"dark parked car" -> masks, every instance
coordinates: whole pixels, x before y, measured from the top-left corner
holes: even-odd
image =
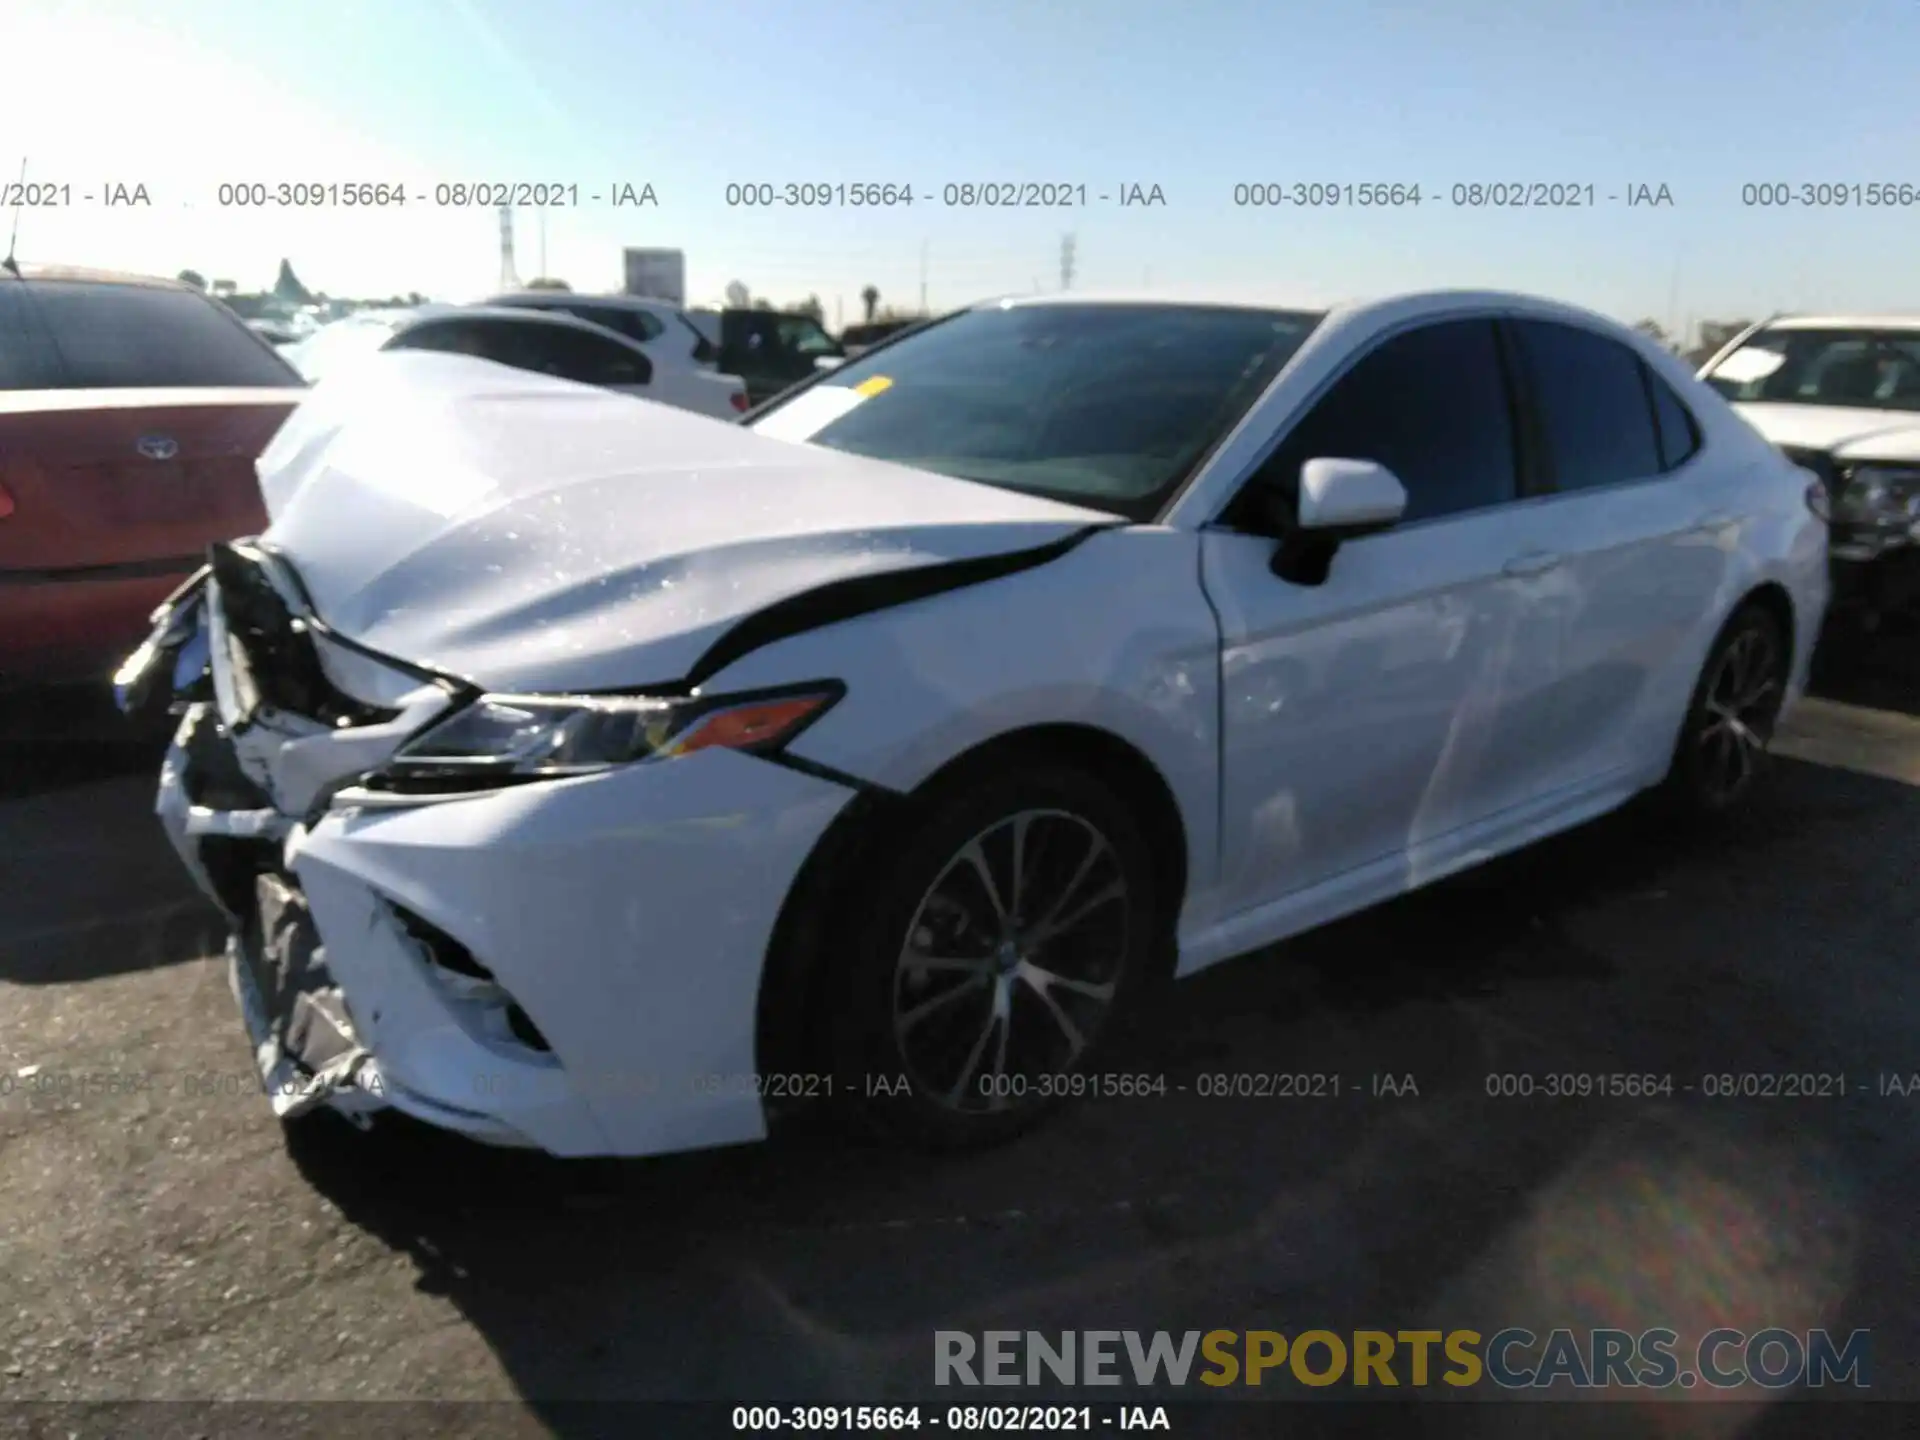
[[[849,358],[906,328],[922,323],[923,316],[889,319],[846,326],[841,332],[840,341]]]
[[[720,370],[744,380],[752,404],[757,405],[816,374],[822,361],[836,363],[847,359],[847,349],[810,315],[769,310],[731,308],[719,311],[692,311],[688,316],[718,348]]]
[[[299,374],[230,309],[177,281],[70,269],[23,267],[18,275],[0,270],[0,685],[102,681],[148,631],[148,613],[204,561],[209,543],[257,533],[267,522],[253,463],[304,392]]]

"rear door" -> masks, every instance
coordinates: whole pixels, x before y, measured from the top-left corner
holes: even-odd
[[[126,574],[178,575],[198,566],[209,542],[258,532],[267,523],[253,463],[302,394],[298,375],[234,315],[192,291],[126,284],[32,280],[0,289],[0,480],[12,508],[0,526],[0,569],[46,573],[108,569]]]
[[[1680,716],[1667,699],[1685,700],[1722,591],[1729,582],[1739,531],[1752,520],[1753,491],[1743,475],[1726,473],[1703,456],[1699,428],[1678,396],[1628,346],[1602,333],[1567,323],[1530,318],[1507,321],[1540,427],[1547,494],[1531,502],[1541,558],[1565,578],[1559,588],[1564,660],[1561,692],[1540,743],[1549,744],[1555,784],[1593,783],[1671,745]]]

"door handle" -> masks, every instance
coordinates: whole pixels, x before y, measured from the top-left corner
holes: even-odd
[[[1694,528],[1697,532],[1712,534],[1725,530],[1736,523],[1736,517],[1729,512],[1716,510],[1708,513],[1696,521]]]
[[[1562,557],[1552,552],[1530,552],[1515,557],[1506,562],[1503,569],[1506,576],[1520,578],[1533,577],[1545,574],[1557,568],[1562,562]]]

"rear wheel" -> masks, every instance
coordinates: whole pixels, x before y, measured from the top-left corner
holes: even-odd
[[[866,916],[849,916],[855,937],[836,974],[835,1087],[870,1125],[891,1140],[929,1149],[969,1148],[1012,1137],[1062,1100],[1079,1094],[1148,970],[1160,932],[1161,911],[1147,846],[1132,812],[1101,783],[1074,770],[1031,765],[988,779],[949,784],[929,799],[922,820],[880,878]]]
[[[1760,775],[1786,693],[1790,669],[1787,637],[1777,618],[1762,605],[1750,604],[1736,613],[1719,636],[1704,666],[1685,720],[1667,788],[1669,798],[1685,813],[1706,819],[1727,814],[1747,799]]]

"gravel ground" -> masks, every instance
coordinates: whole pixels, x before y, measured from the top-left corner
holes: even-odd
[[[1210,972],[1176,991],[1163,1022],[1116,1067],[1167,1077],[1167,1096],[1084,1104],[1014,1148],[958,1160],[911,1159],[808,1133],[752,1148],[623,1164],[579,1164],[490,1151],[399,1123],[361,1134],[323,1122],[288,1142],[258,1095],[217,952],[216,919],[194,896],[150,815],[153,752],[85,708],[50,707],[0,775],[0,1360],[0,1429],[51,1434],[270,1432],[293,1416],[319,1434],[359,1411],[38,1410],[24,1402],[494,1400],[513,1406],[380,1412],[417,1433],[588,1433],[584,1400],[926,1397],[934,1329],[1616,1326],[1872,1327],[1875,1395],[1920,1400],[1914,1195],[1920,1192],[1920,1096],[1883,1095],[1884,1077],[1920,1073],[1920,898],[1910,880],[1920,831],[1920,642],[1892,636],[1828,664],[1762,801],[1729,833],[1683,839],[1635,809],[1376,911]],[[1557,1407],[1542,1434],[1583,1433],[1723,1435],[1750,1411],[1697,1404],[1675,1410]],[[1488,1075],[1568,1072],[1670,1074],[1671,1099],[1570,1101],[1489,1097]],[[1844,1098],[1709,1099],[1706,1076],[1749,1072],[1844,1074]],[[1341,1074],[1339,1100],[1203,1099],[1202,1075]],[[1486,1433],[1515,1406],[1426,1406],[1450,1433]],[[1794,1405],[1761,1417],[1766,1433],[1851,1433]],[[1410,1077],[1418,1094],[1374,1095],[1373,1076]]]

